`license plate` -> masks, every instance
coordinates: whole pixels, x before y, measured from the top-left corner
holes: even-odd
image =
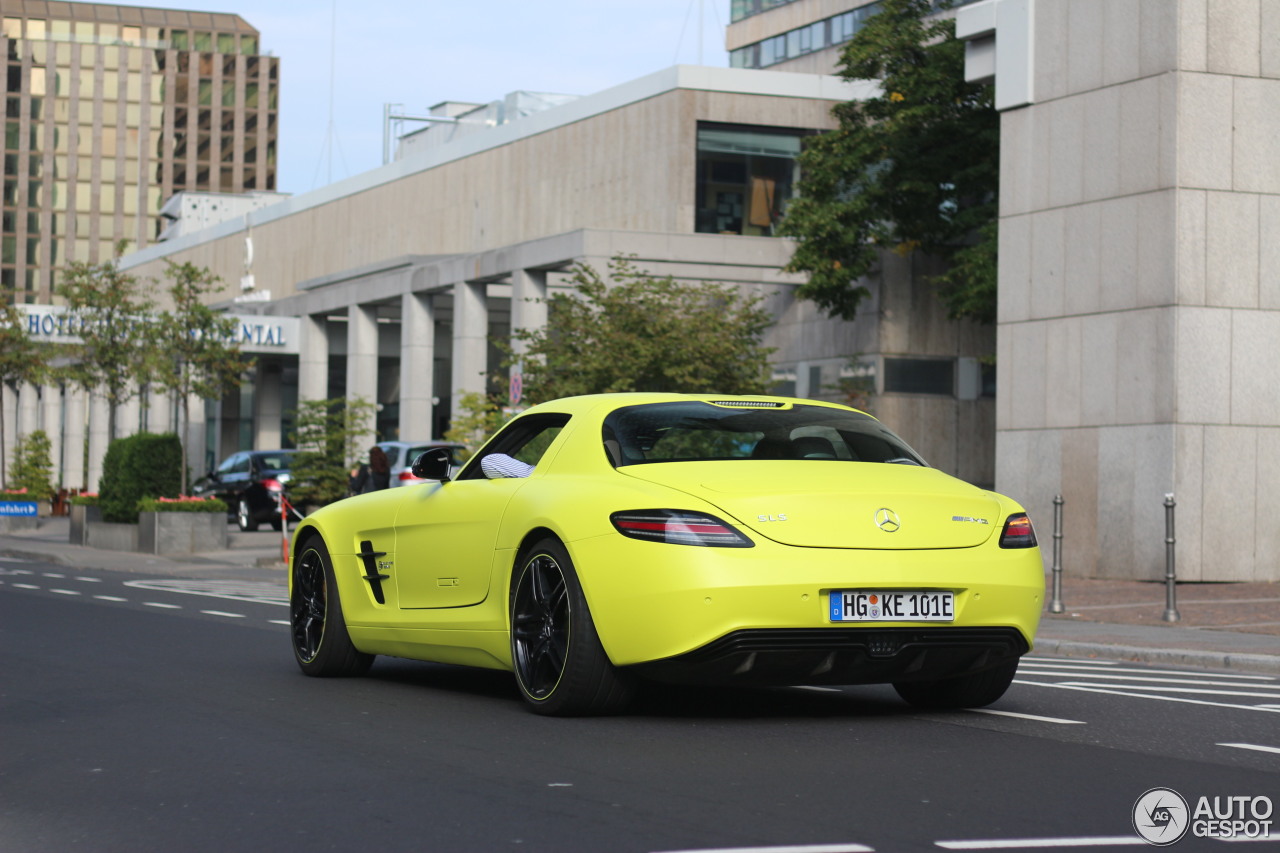
[[[954,593],[947,591],[881,591],[859,590],[855,591],[832,591],[829,595],[830,620],[834,622],[954,622]]]

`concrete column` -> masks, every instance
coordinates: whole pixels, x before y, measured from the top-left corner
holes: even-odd
[[[89,398],[88,437],[89,442],[88,457],[88,469],[86,479],[86,488],[91,492],[98,492],[103,469],[103,463],[110,440],[108,433],[109,427],[109,405],[105,397],[97,393],[91,393]]]
[[[61,486],[70,489],[87,490],[85,463],[85,447],[88,394],[80,387],[68,386],[65,395],[65,424],[63,446],[61,476]]]
[[[50,457],[53,473],[52,482],[55,489],[60,488],[62,476],[61,454],[63,442],[63,431],[64,397],[62,386],[56,385],[45,385],[42,390],[41,399],[41,420],[40,427],[50,440]]]
[[[0,385],[0,396],[3,402],[3,435],[4,443],[3,476],[7,478],[17,437],[18,415],[17,417],[18,403],[17,395],[8,383]]]
[[[217,459],[209,460],[208,455],[208,426],[206,422],[206,401],[195,394],[188,397],[188,423],[186,428],[185,449],[188,465],[193,479],[203,476],[217,463]]]
[[[403,294],[401,315],[399,431],[401,439],[414,440],[435,438],[432,434],[434,386],[435,320],[431,293],[410,293]]]
[[[510,314],[512,331],[521,330],[535,330],[545,327],[547,320],[547,307],[545,302],[547,295],[547,272],[543,270],[516,269],[512,275],[512,290]],[[526,348],[522,342],[513,341],[513,348],[517,356],[522,354]]]
[[[150,392],[146,400],[147,406],[145,420],[145,427],[148,432],[159,434],[174,432],[176,428],[173,415],[173,399],[171,395],[162,393]]]
[[[378,355],[378,332],[375,306],[358,304],[349,306],[348,313],[346,386],[348,400],[360,397],[377,405]],[[364,419],[362,432],[369,436],[370,442],[374,439],[375,427],[375,413],[371,411]]]
[[[272,449],[280,447],[282,442],[281,432],[283,415],[281,397],[281,365],[275,359],[259,358],[257,367],[256,386],[254,402],[254,447],[260,449]]]
[[[227,392],[218,405],[216,422],[217,436],[215,446],[216,450],[215,455],[219,460],[242,449],[239,433],[239,424],[241,409],[241,392],[236,388]]]
[[[327,322],[323,315],[307,315],[300,318],[300,341],[298,391],[299,402],[328,399],[328,371],[329,349]]]
[[[462,282],[455,284],[453,292],[452,392],[451,412],[455,415],[460,411],[460,400],[463,394],[473,392],[483,394],[486,390],[488,335],[488,309],[486,299],[487,285],[482,282]]]
[[[40,393],[38,387],[29,383],[24,383],[19,386],[18,405],[18,420],[17,429],[19,438],[29,434],[39,428],[40,401]]]

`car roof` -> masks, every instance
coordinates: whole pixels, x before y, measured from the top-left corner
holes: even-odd
[[[562,398],[539,404],[527,409],[522,415],[544,412],[554,412],[574,415],[598,412],[601,416],[616,409],[630,406],[672,402],[703,402],[732,406],[736,405],[787,408],[798,405],[811,405],[849,411],[853,409],[842,404],[812,399],[765,395],[705,394],[690,394],[659,392],[620,392]]]

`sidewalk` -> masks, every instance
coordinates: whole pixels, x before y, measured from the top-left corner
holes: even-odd
[[[1109,657],[1163,665],[1196,666],[1280,675],[1280,583],[1191,583],[1178,585],[1176,605],[1181,619],[1176,623],[1163,622],[1166,593],[1164,583],[1064,578],[1062,595],[1065,611],[1061,614],[1043,614],[1034,652],[1079,657]],[[0,556],[45,560],[67,566],[207,579],[215,578],[286,582],[281,534],[268,530],[246,534],[232,528],[227,549],[181,557],[168,557],[99,550],[70,544],[68,518],[45,518],[34,531],[0,532]]]

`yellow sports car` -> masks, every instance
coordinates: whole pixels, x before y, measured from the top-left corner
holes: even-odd
[[[1019,504],[931,469],[910,447],[873,417],[841,405],[787,398],[639,393],[572,397],[532,407],[504,426],[451,480],[448,455],[430,450],[415,461],[414,474],[438,482],[362,495],[323,508],[306,518],[294,532],[290,586],[293,649],[303,672],[320,677],[362,674],[377,654],[513,671],[524,699],[538,713],[566,715],[617,712],[643,680],[759,686],[891,683],[906,701],[924,707],[974,707],[1001,697],[1035,636],[1043,592],[1043,567],[1032,524]]]

